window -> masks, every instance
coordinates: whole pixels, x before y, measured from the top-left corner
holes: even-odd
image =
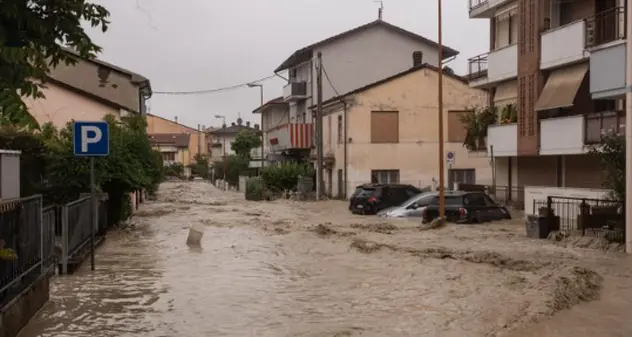
[[[398,111],[371,111],[371,143],[399,143],[399,116]]]
[[[499,15],[494,18],[495,22],[495,42],[494,46],[496,50],[512,44],[517,43],[518,29],[518,22],[516,14],[516,9],[503,13]]]
[[[340,114],[337,118],[338,123],[337,126],[337,143],[340,144],[344,142],[343,139],[343,116],[341,115]]]
[[[399,183],[399,170],[371,170],[371,182],[373,183],[394,184]]]
[[[175,161],[175,157],[176,153],[174,152],[164,152],[162,153],[163,161],[166,162],[171,162]]]
[[[472,194],[466,195],[463,199],[463,204],[466,206],[487,206],[487,204],[482,194]]]
[[[329,151],[333,151],[333,135],[332,116],[330,115],[328,116],[327,117],[327,131],[328,145]]]
[[[297,75],[297,70],[296,68],[292,68],[291,70],[290,68],[289,75],[290,79],[295,79]]]
[[[475,169],[450,169],[448,176],[448,189],[453,190],[456,188],[455,183],[471,184],[475,184]]]

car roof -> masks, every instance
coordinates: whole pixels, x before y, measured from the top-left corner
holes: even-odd
[[[374,183],[367,183],[365,184],[364,184],[356,186],[356,188],[373,188],[390,186],[395,187],[410,187],[417,188],[409,184],[394,184]]]

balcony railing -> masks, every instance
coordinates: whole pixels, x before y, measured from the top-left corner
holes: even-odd
[[[307,98],[307,86],[306,82],[291,82],[284,86],[283,91],[283,97],[285,101],[295,101]]]
[[[610,111],[606,112],[602,112],[589,114],[585,116],[585,144],[597,144],[601,142],[604,136],[611,134],[624,134],[626,120],[624,111]]]
[[[617,7],[599,13],[584,20],[587,22],[585,26],[586,32],[585,36],[586,40],[586,47],[589,48],[594,47],[611,42],[624,39],[626,38],[626,10],[622,7]]]
[[[488,65],[488,53],[485,53],[472,58],[468,59],[468,76],[470,80],[476,79],[487,75]]]
[[[488,2],[488,0],[469,0],[469,6],[470,10],[474,9]]]

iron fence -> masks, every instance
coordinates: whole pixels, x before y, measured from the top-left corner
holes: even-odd
[[[534,200],[533,205],[532,214],[536,214],[558,218],[560,231],[575,235],[599,235],[606,236],[610,241],[621,242],[625,241],[625,220],[622,206],[619,202],[605,199],[584,198],[548,196],[546,200]]]
[[[0,260],[0,300],[3,304],[12,299],[41,275],[47,273],[52,265],[52,257],[54,253],[54,227],[44,220],[42,195],[28,197],[0,202],[0,241],[2,252]]]
[[[91,234],[91,197],[84,197],[62,206],[62,259],[67,263],[68,259],[72,259],[89,241]]]

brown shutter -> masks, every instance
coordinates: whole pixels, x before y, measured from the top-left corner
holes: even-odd
[[[371,143],[395,143],[399,142],[399,120],[397,111],[373,111],[371,114]]]

